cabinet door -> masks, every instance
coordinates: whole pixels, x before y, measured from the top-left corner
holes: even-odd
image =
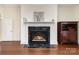
[[[66,31],[61,31],[60,38],[61,36],[61,45],[63,43],[67,43],[69,38],[68,33],[70,32]]]
[[[72,43],[76,43],[77,41],[77,31],[73,28],[71,29],[69,29],[69,33],[68,37],[69,35],[69,39]]]
[[[72,44],[70,43],[74,44],[78,44],[77,41],[77,22],[63,22],[59,23],[62,25],[58,26],[61,28],[57,29],[61,31],[58,31],[59,33],[58,37],[59,36],[58,38],[59,44],[64,44],[65,43]]]

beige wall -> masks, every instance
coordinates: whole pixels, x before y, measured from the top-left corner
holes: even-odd
[[[66,21],[64,20],[69,21],[74,19],[74,5],[58,5],[58,21]]]
[[[79,22],[79,5],[75,5],[74,8],[74,19],[78,20]]]
[[[75,5],[74,7],[75,13],[74,12],[75,16],[76,17],[74,17],[76,21],[77,19],[78,23],[78,45],[79,43],[79,5]]]
[[[36,12],[44,12],[44,21],[52,21],[53,18],[56,22],[57,20],[57,4],[53,4],[49,5],[51,4],[47,5],[48,4],[44,5],[45,4],[38,5],[40,4],[36,5],[32,5],[34,4],[29,5],[25,4],[27,5],[21,5],[21,15],[22,19],[23,17],[27,19],[27,21],[32,22],[30,21],[34,21],[34,19],[33,15],[34,17],[33,13]]]
[[[15,41],[20,40],[20,36],[21,38],[20,33],[21,35],[20,29],[21,25],[20,27],[21,23],[20,20],[22,20],[24,16],[25,17],[29,20],[27,21],[33,21],[33,13],[32,15],[33,11],[40,11],[40,10],[45,12],[46,13],[45,17],[45,21],[52,21],[50,20],[55,19],[55,21],[79,21],[79,5],[45,5],[47,6],[43,5],[36,5],[38,6],[32,5],[20,5],[22,6],[18,5],[0,5],[0,41]],[[13,22],[12,23],[12,29],[13,27],[12,32],[13,32],[12,35],[12,39],[11,40],[7,40],[5,37],[5,27],[6,23],[5,25],[6,20],[5,22],[6,17],[10,18]],[[79,26],[78,27],[79,29]]]
[[[0,40],[2,41],[15,41],[16,39],[16,41],[20,39],[20,6],[18,5],[0,5],[0,10],[1,20],[0,18],[1,24],[1,31],[0,35],[1,33]],[[6,38],[6,26],[5,28],[6,24],[6,17],[8,20],[7,19],[7,23],[9,19],[10,20],[12,20],[12,31],[11,29],[12,33],[12,39],[7,40],[9,39]],[[7,31],[7,33],[8,33],[8,32]]]
[[[58,5],[58,19],[59,23],[61,21],[77,21],[78,23],[78,44],[79,42],[79,5],[75,4],[77,5]]]
[[[4,6],[0,5],[0,42],[2,38],[1,39],[2,35],[1,36],[2,33],[2,19],[1,21],[3,14],[3,7]]]
[[[61,5],[62,4],[58,5],[58,21],[79,21],[79,5],[75,4],[77,5],[73,4],[63,4]]]
[[[1,34],[0,39],[2,41],[15,41],[20,40],[21,35],[20,37],[21,34],[20,29],[21,25],[20,27],[21,23],[20,21],[21,19],[21,18],[25,17],[29,20],[27,21],[33,21],[33,14],[31,14],[35,11],[44,11],[45,13],[45,21],[52,21],[52,19],[56,20],[54,21],[57,22],[57,5],[20,5],[22,6],[18,5],[0,5],[0,10],[1,18],[0,22],[1,20],[1,26],[0,24],[1,30],[0,29],[1,33],[0,34]],[[12,20],[12,31],[11,29],[12,35],[12,40],[11,38],[9,39],[6,38],[7,35],[6,32],[8,33],[10,33],[5,30],[7,30],[6,27],[7,29],[6,25],[7,27],[6,22],[9,22],[7,21]],[[57,30],[56,25],[57,27],[57,23],[55,23],[55,30],[56,30]],[[57,38],[56,34],[57,36],[57,33],[55,33],[56,35],[55,34],[56,38],[57,40]],[[6,17],[8,20],[6,21]],[[10,37],[9,35],[8,38]],[[57,31],[54,31],[56,32],[57,32]]]

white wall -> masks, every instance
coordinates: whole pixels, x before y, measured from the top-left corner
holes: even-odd
[[[21,37],[22,41],[24,37],[23,38],[24,32],[22,31],[24,31],[23,18],[23,17],[27,19],[27,22],[33,22],[34,20],[33,16],[33,12],[38,11],[40,11],[44,12],[45,15],[44,16],[45,21],[49,21],[47,22],[52,21],[53,18],[55,21],[54,25],[53,26],[53,30],[52,28],[53,32],[53,35],[52,35],[54,39],[51,40],[54,40],[50,43],[53,44],[51,43],[56,44],[57,44],[57,5],[56,4],[54,5],[21,5]]]

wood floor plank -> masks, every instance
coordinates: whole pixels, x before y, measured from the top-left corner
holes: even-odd
[[[0,55],[78,55],[79,53],[79,47],[76,45],[58,45],[58,47],[50,48],[24,48],[21,46],[19,41],[14,42],[16,41],[13,42],[10,42],[6,41],[8,42],[1,42],[0,45]]]

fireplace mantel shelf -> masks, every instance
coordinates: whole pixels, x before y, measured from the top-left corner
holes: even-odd
[[[24,24],[51,24],[55,22],[53,22],[24,22]]]

